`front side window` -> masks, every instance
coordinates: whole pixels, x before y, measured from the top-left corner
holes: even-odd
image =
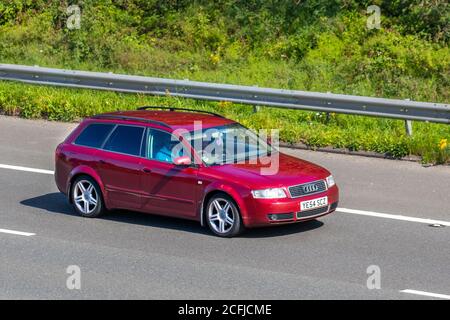
[[[191,144],[196,151],[201,157],[203,162],[208,165],[220,165],[230,163],[237,163],[270,155],[272,151],[272,147],[252,131],[238,124],[232,124],[230,125],[220,126],[191,132],[185,137]]]
[[[86,127],[77,138],[74,143],[78,145],[96,148],[100,148],[104,141],[115,125],[111,124],[106,124],[99,123],[95,124],[91,124]]]
[[[145,129],[142,127],[134,126],[118,125],[109,138],[104,147],[105,150],[136,156],[140,156],[141,152],[141,147],[143,134]]]
[[[148,130],[147,141],[146,158],[154,160],[172,163],[175,158],[188,154],[181,142],[174,136],[170,133],[153,129]]]

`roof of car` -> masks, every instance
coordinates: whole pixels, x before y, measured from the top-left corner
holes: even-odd
[[[190,131],[194,130],[194,122],[200,121],[202,129],[225,125],[235,123],[234,121],[217,115],[207,113],[195,112],[174,111],[154,110],[134,110],[132,111],[120,111],[102,114],[91,117],[93,118],[117,120],[135,122],[141,122],[143,121],[154,122],[154,124],[169,127],[175,130],[181,128]]]

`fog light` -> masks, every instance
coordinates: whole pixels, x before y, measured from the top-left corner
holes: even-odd
[[[292,220],[294,217],[294,213],[281,213],[279,214],[269,214],[268,216],[269,220],[273,221],[286,220]]]

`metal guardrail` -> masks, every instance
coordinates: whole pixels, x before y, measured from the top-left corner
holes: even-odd
[[[69,70],[20,65],[0,64],[0,80],[14,80],[34,84],[93,89],[156,95],[166,95],[196,99],[219,101],[226,101],[257,106],[264,106],[315,111],[333,113],[339,113],[409,120],[414,120],[450,124],[450,106],[446,104],[358,96],[327,93],[321,93],[247,86],[221,84],[138,76],[123,75],[118,74]]]

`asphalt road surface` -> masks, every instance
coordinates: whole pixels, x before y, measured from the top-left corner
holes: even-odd
[[[340,187],[341,199],[338,211],[326,217],[301,224],[250,230],[238,238],[224,239],[213,236],[207,229],[194,222],[124,211],[113,212],[99,219],[88,219],[77,216],[64,197],[57,190],[52,176],[54,149],[76,124],[67,124],[0,117],[0,299],[92,299],[96,298],[175,299],[450,299],[450,166],[425,167],[417,163],[284,149],[288,153],[321,164],[332,171]],[[77,265],[81,272],[81,290],[67,288],[67,267]],[[368,289],[368,277],[378,275],[379,269],[380,289]],[[440,223],[443,227],[432,227],[433,223]]]

